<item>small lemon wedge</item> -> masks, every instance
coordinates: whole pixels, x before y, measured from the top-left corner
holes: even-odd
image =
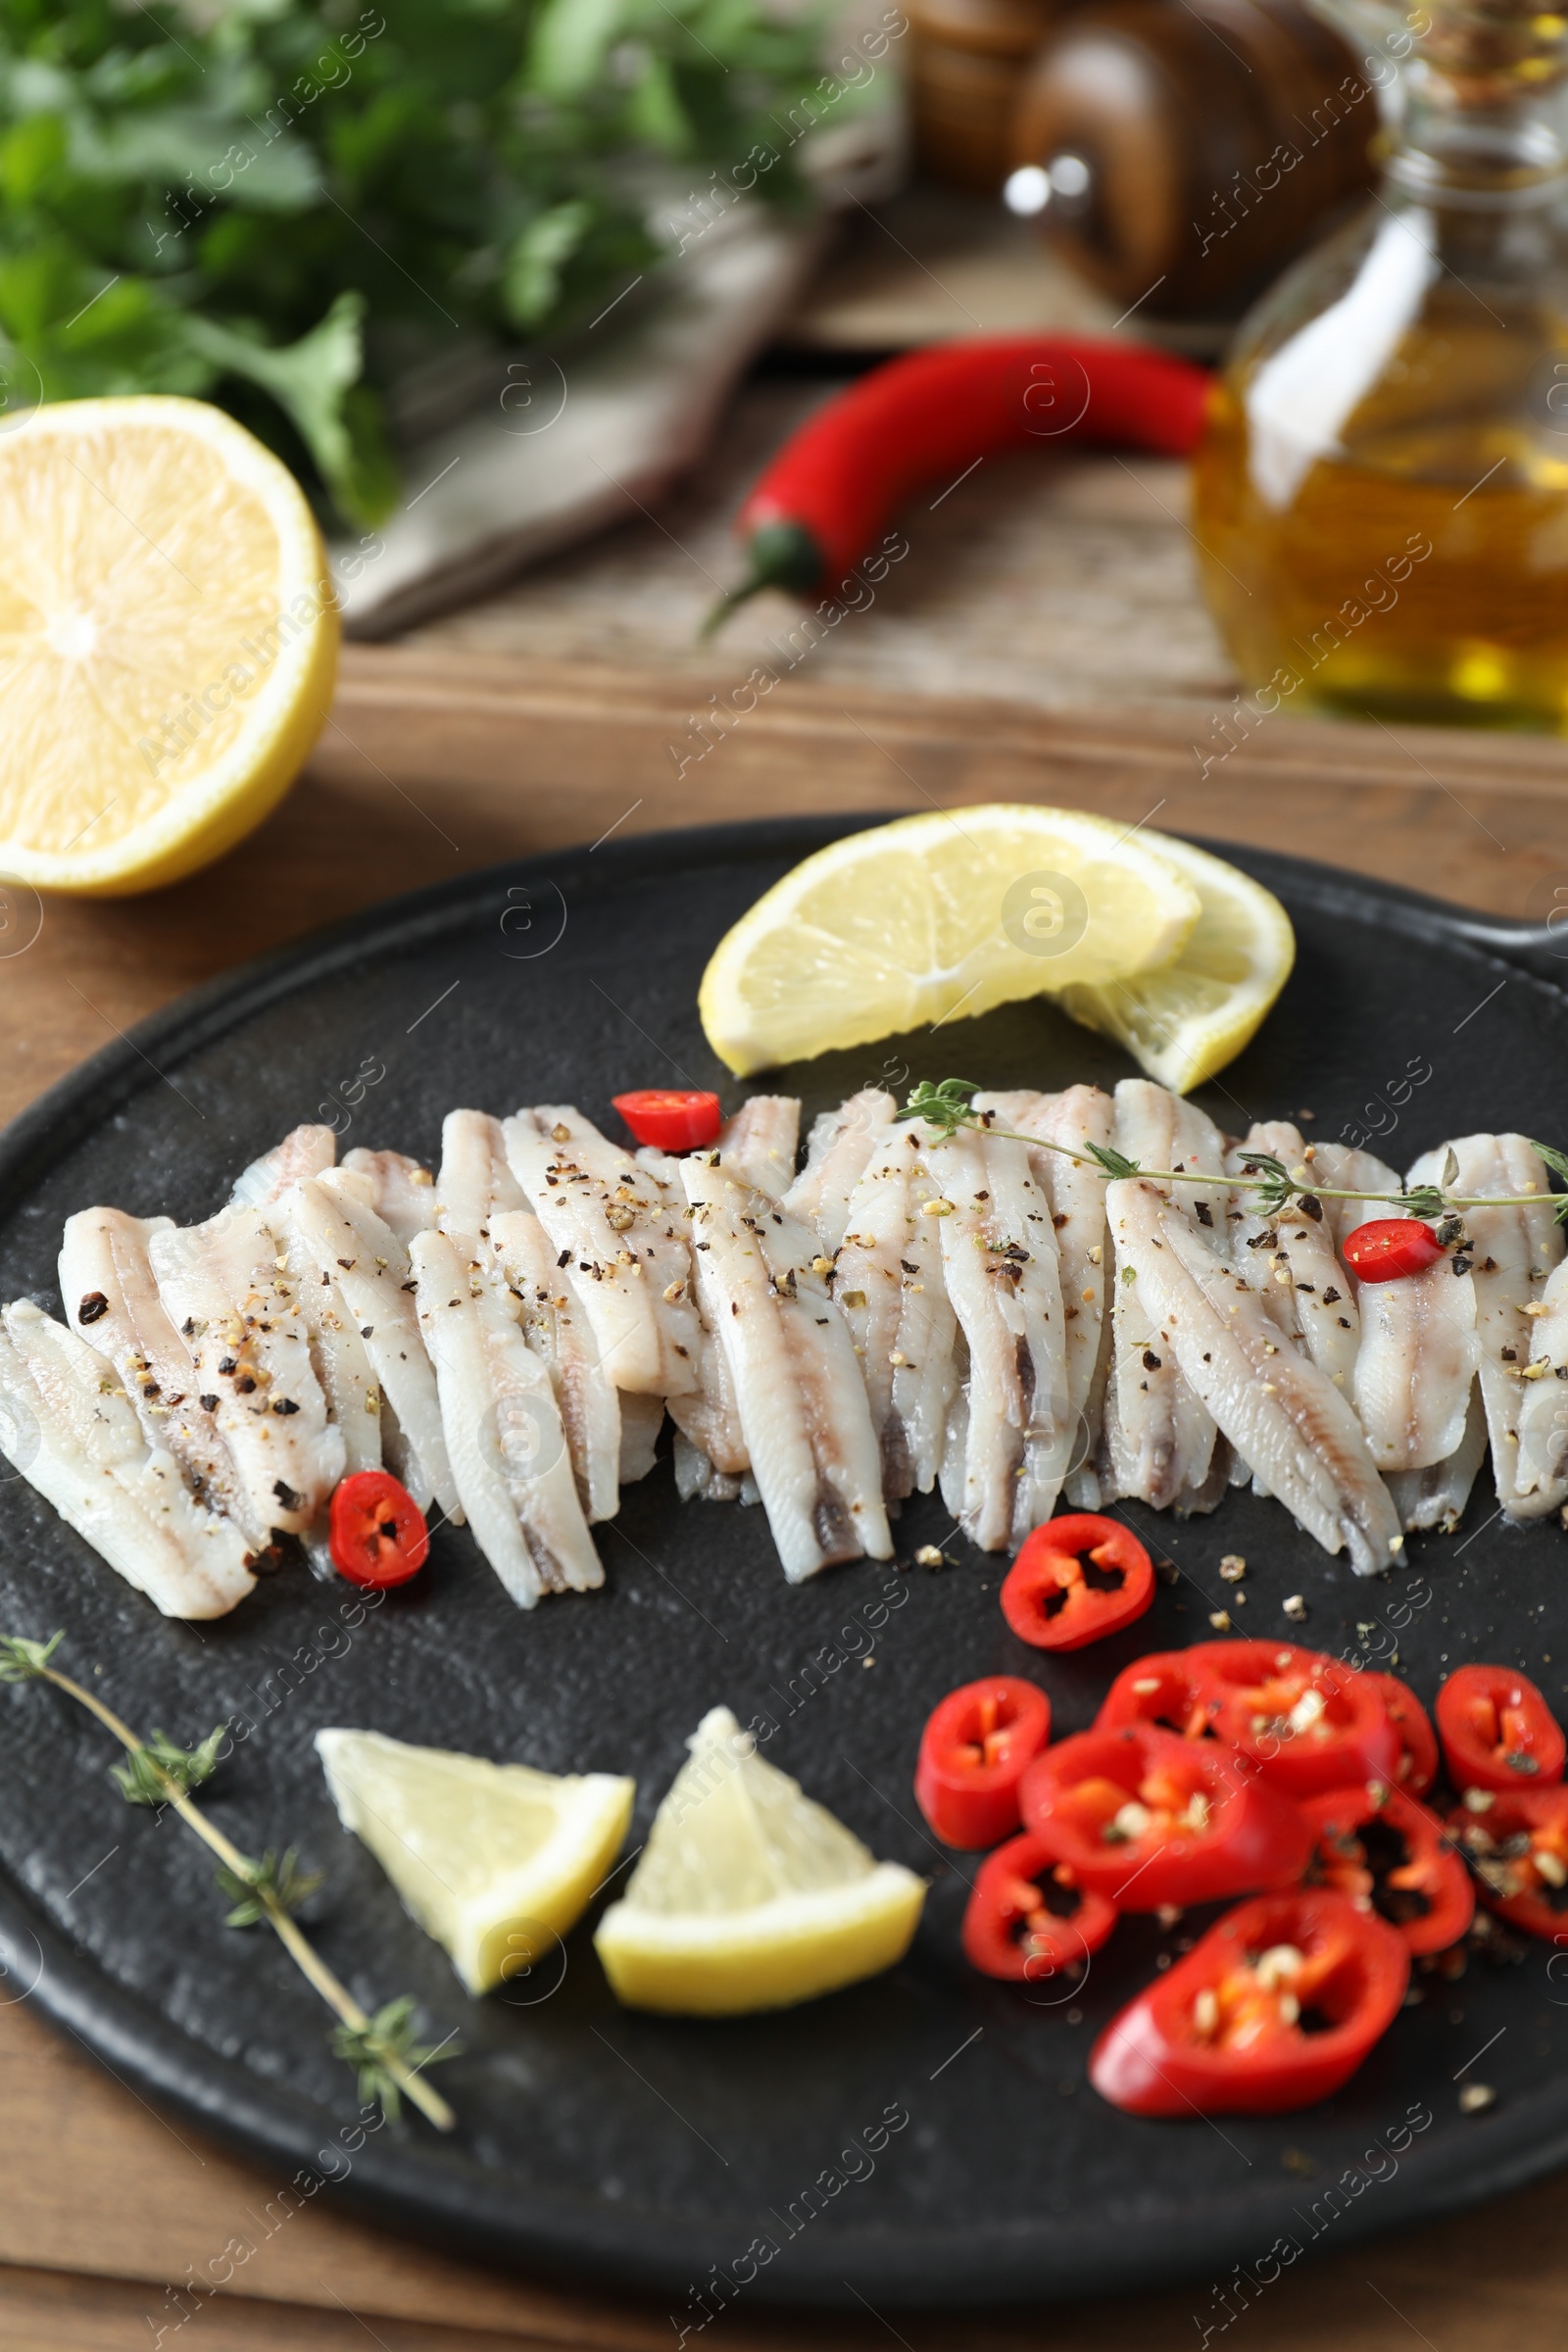
[[[1250,1043],[1284,988],[1295,962],[1296,939],[1287,911],[1270,892],[1230,863],[1176,838],[1156,834],[1147,837],[1199,896],[1200,917],[1176,955],[1161,965],[1108,982],[1069,986],[1061,995],[1062,1007],[1080,1023],[1118,1039],[1151,1077],[1181,1095],[1226,1066]]]
[[[376,1733],[334,1728],[319,1731],[315,1741],[340,1820],[369,1847],[416,1922],[446,1948],[463,1983],[478,1995],[543,1962],[574,1924],[611,1868],[624,1839],[636,1789],[633,1780],[604,1775],[557,1777],[522,1766],[407,1744]]]
[[[918,1927],[925,1883],[901,1865],[880,1863],[832,1814],[803,1795],[797,1783],[760,1758],[727,1707],[708,1713],[689,1742],[690,1756],[664,1797],[623,1899],[607,1909],[595,1936],[596,1948],[616,1997],[634,2007],[686,2014],[724,2015],[788,2006],[879,1973],[901,1959]]]
[[[318,534],[306,500],[285,466],[219,409],[190,399],[148,395],[44,405],[0,438],[0,874],[39,889],[85,895],[126,895],[171,882],[218,858],[261,822],[291,785],[325,718],[335,680],[339,620]]]
[[[1075,984],[1106,983],[1170,960],[1198,920],[1199,897],[1171,860],[1141,832],[1078,810],[999,804],[933,811],[848,836],[804,860],[756,903],[719,944],[703,978],[698,1008],[713,1052],[738,1075],[867,1042]]]

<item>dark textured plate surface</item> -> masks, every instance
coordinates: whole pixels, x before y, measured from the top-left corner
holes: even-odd
[[[464,2053],[440,2073],[462,2124],[449,2143],[416,2122],[360,2137],[350,2076],[326,2051],[325,2013],[270,1937],[224,1929],[206,1852],[176,1826],[122,1804],[99,1729],[52,1690],[0,1689],[0,1996],[33,1998],[139,2089],[235,2142],[284,2183],[308,2168],[377,2217],[454,2245],[666,2292],[678,2328],[730,2293],[884,2306],[1097,2292],[1283,2261],[1505,2188],[1568,2159],[1568,1992],[1538,1943],[1511,1964],[1418,1978],[1422,1995],[1338,2099],[1280,2121],[1137,2123],[1102,2105],[1084,2079],[1094,2033],[1190,1929],[1129,1921],[1076,1992],[1011,1990],[971,1977],[956,1952],[969,1860],[940,1854],[921,1834],[908,1787],[919,1724],[954,1682],[995,1669],[1038,1674],[1066,1732],[1087,1724],[1109,1676],[1140,1650],[1208,1637],[1208,1611],[1229,1600],[1241,1632],[1288,1633],[1283,1596],[1307,1594],[1306,1642],[1400,1668],[1428,1700],[1446,1666],[1480,1654],[1523,1665],[1560,1705],[1568,1694],[1568,1540],[1554,1522],[1520,1531],[1495,1523],[1489,1481],[1457,1537],[1419,1539],[1394,1578],[1359,1585],[1271,1503],[1234,1494],[1213,1518],[1179,1524],[1130,1512],[1184,1573],[1132,1633],[1060,1662],[1022,1649],[999,1615],[1000,1563],[950,1544],[960,1564],[938,1574],[860,1563],[787,1588],[760,1511],[677,1502],[666,1458],[600,1534],[607,1591],[517,1613],[463,1531],[441,1530],[418,1587],[352,1624],[352,1592],[286,1571],[219,1625],[173,1625],[121,1584],[18,1477],[0,1486],[0,1630],[68,1636],[61,1659],[133,1721],[188,1740],[226,1719],[236,1744],[211,1794],[212,1815],[248,1851],[294,1843],[326,1880],[309,1914],[320,1949],[367,2003],[416,1992],[434,2039],[461,2031]],[[215,1209],[240,1166],[299,1120],[353,1117],[343,1142],[395,1145],[433,1159],[446,1108],[571,1099],[598,1119],[628,1084],[721,1081],[695,1014],[697,980],[713,943],[769,881],[844,825],[814,820],[654,838],[473,876],[367,916],[174,1005],[53,1091],[0,1144],[0,1286],[57,1310],[54,1260],[63,1217],[97,1200],[191,1220]],[[483,2004],[470,2003],[363,1849],[338,1830],[311,1746],[318,1726],[342,1723],[559,1770],[634,1772],[640,1837],[701,1712],[719,1700],[771,1726],[763,1748],[883,1854],[934,1875],[925,1923],[906,1964],[877,1982],[775,2018],[712,2024],[647,2019],[614,2006],[583,1925],[555,1963]],[[1568,1143],[1568,999],[1445,909],[1278,858],[1240,855],[1289,905],[1301,949],[1295,978],[1259,1041],[1201,1097],[1224,1126],[1310,1109],[1320,1138],[1356,1122],[1398,1166],[1446,1135],[1517,1125]],[[1046,1087],[1125,1074],[1123,1057],[1039,1003],[777,1076],[814,1110],[862,1082],[947,1074]],[[929,1497],[897,1524],[902,1558],[949,1530]],[[1216,1575],[1225,1551],[1248,1556],[1245,1607]],[[1461,2116],[1458,2085],[1483,2080],[1497,2095],[1485,2114]],[[379,1061],[386,1072],[350,1110],[353,1074]]]

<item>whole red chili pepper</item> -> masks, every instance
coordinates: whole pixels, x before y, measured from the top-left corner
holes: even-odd
[[[746,500],[736,522],[749,562],[748,577],[717,604],[704,628],[707,635],[745,598],[769,585],[806,597],[833,593],[906,499],[921,486],[950,484],[990,455],[1067,440],[1186,455],[1201,431],[1209,376],[1187,362],[1117,340],[1030,336],[960,340],[911,354],[872,370],[808,419],[771,461]]]

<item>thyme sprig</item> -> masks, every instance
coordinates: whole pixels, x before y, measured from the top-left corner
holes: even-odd
[[[938,1083],[920,1080],[894,1117],[896,1121],[918,1120],[935,1129],[934,1147],[950,1141],[961,1130],[971,1130],[1021,1142],[1098,1170],[1108,1181],[1142,1177],[1162,1183],[1203,1187],[1224,1180],[1252,1195],[1264,1215],[1278,1215],[1295,1204],[1308,1208],[1324,1200],[1387,1202],[1421,1220],[1442,1220],[1469,1208],[1551,1205],[1556,1222],[1568,1224],[1568,1194],[1463,1195],[1453,1191],[1460,1169],[1451,1146],[1446,1156],[1441,1186],[1401,1186],[1396,1191],[1365,1191],[1318,1185],[1305,1165],[1290,1170],[1274,1153],[1244,1150],[1241,1180],[1216,1178],[1215,1172],[1148,1168],[1112,1148],[1088,1143],[1082,1151],[1038,1135],[1025,1135],[996,1124],[991,1114],[974,1109],[973,1098],[980,1090],[977,1083],[952,1077]],[[1527,1138],[1546,1167],[1568,1184],[1568,1153]],[[1461,1238],[1457,1229],[1441,1237],[1446,1242]]]
[[[389,2120],[398,2116],[405,2095],[441,2131],[453,2130],[457,2118],[447,2101],[423,2079],[423,2069],[438,2059],[459,2054],[455,2040],[427,2049],[413,2040],[413,1998],[404,1996],[368,2016],[315,1950],[292,1915],[320,1883],[318,1876],[301,1871],[293,1848],[279,1857],[270,1850],[259,1861],[242,1853],[194,1804],[189,1790],[212,1777],[225,1727],[220,1726],[194,1749],[184,1751],[159,1731],[144,1741],[94,1693],[49,1663],[65,1636],[59,1631],[46,1643],[17,1636],[0,1637],[0,1683],[47,1682],[91,1713],[125,1749],[129,1762],[112,1770],[127,1802],[170,1805],[219,1859],[218,1884],[233,1904],[225,1923],[238,1927],[268,1922],[305,1977],[339,2019],[330,2046],[357,2070],[363,2096],[377,2098]]]

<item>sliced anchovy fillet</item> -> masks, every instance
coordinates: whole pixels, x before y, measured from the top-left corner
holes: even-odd
[[[1476,1477],[1486,1459],[1488,1445],[1486,1417],[1478,1384],[1472,1389],[1461,1442],[1455,1451],[1441,1462],[1420,1469],[1387,1474],[1386,1482],[1406,1531],[1433,1530],[1450,1534],[1458,1528]],[[1563,1421],[1563,1437],[1568,1441],[1568,1418]],[[1568,1483],[1564,1483],[1563,1494],[1568,1494]]]
[[[344,1439],[328,1420],[326,1402],[312,1358],[309,1327],[275,1237],[261,1209],[228,1207],[202,1225],[157,1231],[148,1238],[149,1258],[164,1307],[190,1347],[205,1409],[211,1411],[233,1459],[251,1513],[263,1524],[304,1537],[312,1533],[344,1470]]]
[[[721,1158],[732,1173],[778,1203],[795,1182],[801,1105],[798,1099],[778,1096],[757,1096],[750,1098],[724,1127],[717,1143]]]
[[[698,1318],[689,1297],[692,1271],[686,1230],[673,1201],[639,1162],[611,1142],[570,1105],[545,1105],[520,1111],[504,1125],[511,1167],[544,1225],[561,1260],[575,1272],[606,1370],[620,1391],[667,1396],[697,1390]]]
[[[488,1235],[503,1276],[519,1304],[522,1330],[529,1348],[548,1367],[568,1443],[580,1499],[589,1522],[610,1519],[617,1512],[622,1440],[622,1409],[618,1392],[601,1366],[591,1324],[571,1275],[557,1264],[557,1253],[531,1207],[493,1213]]]
[[[1386,1472],[1416,1470],[1446,1461],[1463,1441],[1471,1390],[1479,1363],[1474,1281],[1461,1254],[1444,1258],[1419,1274],[1385,1283],[1357,1285],[1362,1337],[1354,1369],[1354,1402],[1375,1462]],[[1356,1212],[1348,1233],[1363,1223],[1401,1214],[1396,1205],[1377,1201],[1342,1204]],[[1408,1182],[1429,1184],[1441,1181],[1445,1153],[1435,1151],[1413,1163]],[[1385,1190],[1377,1178],[1360,1190]],[[1320,1148],[1313,1167],[1323,1164],[1326,1154]]]
[[[956,1355],[956,1320],[945,1280],[939,1217],[923,1215],[924,1203],[944,1197],[929,1154],[936,1136],[921,1124],[890,1126],[873,1152],[850,1201],[848,1225],[835,1262],[833,1293],[858,1356],[882,1461],[884,1497],[890,1501],[932,1488],[941,1470],[950,1412],[960,1384]]]
[[[134,1410],[106,1359],[24,1298],[5,1308],[0,1346],[0,1446],[17,1469],[120,1575],[168,1616],[204,1621],[225,1614],[253,1590],[252,1554],[238,1526],[195,1500],[172,1452],[147,1446]]]
[[[1083,1478],[1088,1493],[1081,1508],[1099,1508],[1101,1484],[1093,1466],[1102,1442],[1108,1353],[1105,1308],[1111,1257],[1105,1212],[1105,1176],[1100,1168],[1067,1155],[1114,1144],[1115,1105],[1111,1097],[1096,1086],[1076,1085],[1057,1095],[981,1096],[976,1103],[996,1108],[1000,1122],[1048,1146],[1030,1152],[1030,1169],[1050,1207],[1056,1239],[1066,1332],[1067,1409],[1075,1425],[1072,1480]]]
[[[1065,1330],[1054,1231],[1048,1202],[1030,1175],[1027,1145],[970,1128],[934,1147],[928,1154],[948,1213],[938,1216],[945,1285],[968,1349],[967,1418],[960,1518],[967,1533],[985,1550],[1003,1549],[1051,1516],[1071,1460],[1076,1424],[1068,1409]]]
[[[438,1203],[432,1172],[411,1157],[393,1151],[373,1152],[358,1147],[344,1155],[340,1169],[365,1180],[370,1188],[365,1197],[382,1222],[390,1228],[406,1250],[416,1233],[430,1228],[437,1220]]]
[[[1150,1183],[1127,1179],[1110,1187],[1107,1205],[1119,1261],[1137,1268],[1138,1284],[1183,1372],[1235,1448],[1327,1551],[1347,1549],[1356,1574],[1373,1574],[1399,1557],[1404,1541],[1392,1499],[1376,1468],[1350,1403],[1314,1363],[1278,1345],[1278,1330],[1254,1293]]]
[[[435,1371],[453,1475],[469,1525],[484,1555],[516,1604],[530,1609],[545,1592],[595,1589],[604,1578],[580,1506],[569,1453],[548,1369],[529,1349],[503,1289],[472,1268],[449,1235],[432,1229],[415,1237],[411,1251],[419,1323]]]
[[[816,1265],[821,1247],[808,1228],[725,1171],[716,1154],[696,1154],[680,1161],[681,1178],[694,1215],[690,1231],[704,1315],[725,1350],[749,1457],[787,1578],[798,1583],[833,1561],[858,1556],[890,1557],[892,1548],[882,1497],[879,1452],[853,1345]]]
[[[858,1092],[834,1110],[819,1114],[810,1131],[805,1167],[782,1199],[786,1212],[814,1228],[829,1256],[838,1249],[846,1230],[851,1199],[872,1153],[898,1109],[893,1095],[873,1087]]]
[[[363,1178],[354,1170],[340,1169],[319,1180],[301,1182],[287,1201],[290,1230],[307,1258],[309,1273],[301,1291],[330,1301],[357,1336],[377,1388],[382,1456],[423,1511],[434,1501],[445,1518],[462,1520],[461,1507],[448,1457],[434,1372],[427,1356],[415,1306],[412,1270],[407,1250],[362,1195]]]
[[[1184,1376],[1163,1332],[1155,1305],[1139,1292],[1136,1268],[1123,1259],[1117,1250],[1111,1301],[1112,1333],[1100,1461],[1104,1494],[1140,1498],[1158,1508],[1187,1509],[1206,1495],[1215,1443],[1214,1419]],[[1202,1247],[1221,1256],[1227,1249],[1228,1185],[1224,1178],[1224,1143],[1216,1128],[1197,1107],[1150,1081],[1130,1080],[1117,1085],[1114,1147],[1141,1166],[1214,1175],[1214,1184],[1169,1186],[1172,1207]]]
[[[1563,1258],[1563,1236],[1555,1218],[1546,1169],[1527,1137],[1514,1133],[1471,1135],[1450,1145],[1459,1169],[1450,1189],[1461,1195],[1538,1194],[1541,1205],[1472,1208],[1464,1212],[1468,1245],[1463,1253],[1472,1257],[1480,1381],[1498,1498],[1509,1517],[1535,1517],[1552,1508],[1557,1497],[1541,1484],[1534,1468],[1521,1478],[1519,1417],[1530,1387],[1521,1378],[1538,1349],[1533,1317],[1526,1313]]]
[[[277,1199],[301,1178],[315,1177],[333,1166],[336,1154],[335,1131],[323,1125],[301,1125],[292,1130],[279,1144],[248,1165],[233,1186],[227,1205],[263,1207]]]
[[[258,1553],[269,1545],[270,1521],[255,1509],[212,1410],[204,1401],[190,1347],[172,1322],[159,1296],[148,1253],[150,1236],[174,1229],[171,1218],[141,1220],[111,1206],[79,1211],[66,1222],[59,1263],[60,1288],[72,1329],[114,1367],[137,1415],[149,1448],[172,1453],[196,1497],[233,1520]]]
[[[443,1122],[441,1162],[436,1186],[437,1221],[449,1234],[477,1244],[488,1240],[492,1216],[527,1207],[526,1198],[510,1165],[502,1123],[479,1110],[460,1109],[449,1113]]]
[[[697,1338],[690,1356],[695,1376],[695,1388],[667,1399],[670,1418],[687,1443],[708,1457],[712,1477],[702,1490],[715,1499],[726,1498],[750,1467],[728,1364],[723,1348],[704,1318],[701,1298],[690,1275],[679,1292],[695,1309]],[[662,1215],[680,1232],[689,1238],[692,1211],[686,1200],[678,1158],[645,1147],[638,1150],[637,1161],[659,1188]],[[641,1458],[659,1433],[656,1425],[653,1436],[638,1444],[634,1458]],[[652,1452],[647,1451],[647,1467],[652,1467]]]
[[[1293,1171],[1304,1166],[1306,1146],[1298,1128],[1286,1122],[1254,1123],[1245,1144],[1231,1147],[1225,1165],[1239,1184],[1230,1214],[1232,1253],[1237,1269],[1256,1291],[1288,1339],[1350,1395],[1360,1338],[1360,1318],[1352,1285],[1338,1257],[1332,1226],[1319,1200],[1309,1195],[1310,1206],[1296,1200],[1286,1210],[1263,1214],[1246,1179],[1250,1155],[1264,1151]]]
[[[331,1421],[343,1438],[345,1476],[382,1466],[381,1392],[368,1355],[367,1341],[330,1273],[319,1264],[302,1224],[301,1197],[308,1178],[266,1205],[268,1224],[280,1244],[310,1333],[312,1360],[325,1397]]]
[[[1529,1358],[1521,1370],[1522,1393],[1517,1421],[1519,1443],[1514,1488],[1514,1516],[1540,1516],[1568,1500],[1568,1259],[1557,1264],[1530,1311]]]
[[[638,1483],[652,1472],[656,1464],[658,1442],[664,1419],[664,1401],[656,1396],[622,1393],[619,1399],[619,1433],[618,1477],[620,1485]]]

